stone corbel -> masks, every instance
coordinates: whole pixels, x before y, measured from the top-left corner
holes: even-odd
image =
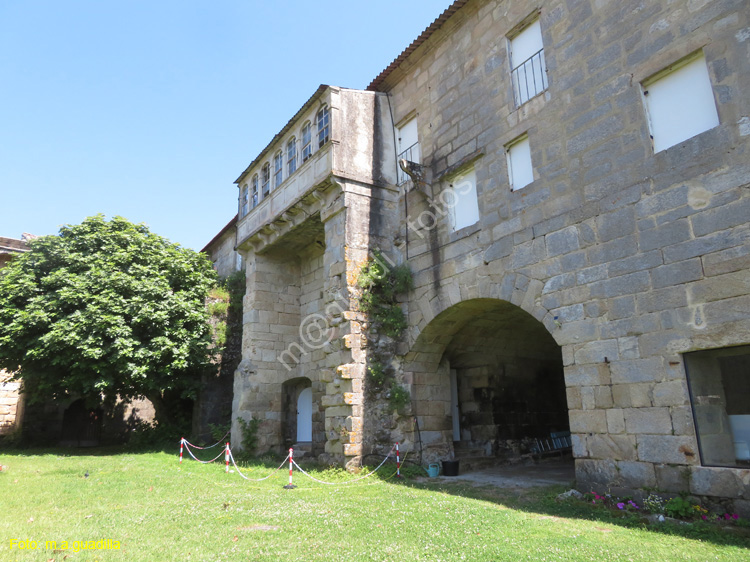
[[[431,170],[423,165],[403,159],[399,159],[398,165],[411,179],[415,190],[421,193],[427,197],[432,198],[431,176]]]

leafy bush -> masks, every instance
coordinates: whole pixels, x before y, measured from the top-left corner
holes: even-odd
[[[223,439],[228,433],[230,429],[231,425],[229,422],[224,424],[208,424],[209,431],[214,442],[218,442]]]
[[[664,507],[664,513],[670,517],[682,519],[692,519],[696,514],[694,507],[696,504],[682,497],[678,496],[667,501]]]
[[[237,420],[241,428],[242,436],[241,441],[242,451],[238,456],[243,460],[245,460],[253,457],[258,444],[258,431],[261,421],[259,418],[255,417],[248,421],[238,417]]]

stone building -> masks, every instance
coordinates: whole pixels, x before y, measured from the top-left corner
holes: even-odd
[[[5,435],[12,432],[21,425],[23,417],[23,400],[20,394],[21,382],[10,380],[10,374],[0,369],[0,435]],[[16,239],[4,237],[0,237],[0,269],[4,267],[18,255],[28,251],[28,240],[35,237],[24,232],[21,239]]]
[[[237,215],[234,216],[214,237],[200,252],[206,254],[212,263],[214,268],[221,279],[225,279],[230,275],[242,268],[242,260],[240,254],[235,250],[236,242],[236,231]]]
[[[532,440],[570,431],[579,487],[603,490],[654,488],[732,501],[736,510],[750,516],[750,164],[750,13],[744,0],[651,2],[471,0],[454,2],[363,91],[322,85],[236,180],[241,192],[236,244],[247,264],[243,360],[235,375],[233,417],[260,418],[260,447],[278,449],[293,444],[325,459],[353,463],[398,441],[427,460],[468,453],[506,461],[530,449]],[[359,306],[358,271],[376,249],[390,265],[407,263],[414,276],[414,289],[401,297],[409,328],[399,341],[377,333]],[[386,372],[410,395],[410,405],[394,413],[383,407],[388,393],[369,392],[368,364],[387,351]],[[239,427],[235,422],[232,441],[239,442]]]
[[[192,433],[195,438],[213,440],[212,427],[223,427],[231,417],[232,393],[234,374],[241,357],[242,337],[242,325],[241,312],[228,309],[224,312],[211,314],[210,322],[215,335],[214,343],[219,347],[214,356],[217,369],[202,375],[197,398],[194,404]],[[208,256],[221,280],[225,280],[243,268],[241,256],[235,249],[237,214],[213,237],[213,239],[200,251]],[[210,294],[206,304],[211,312],[211,306],[218,303]],[[223,329],[218,329],[218,324],[223,324]]]

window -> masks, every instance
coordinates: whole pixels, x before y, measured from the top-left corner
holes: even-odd
[[[296,171],[297,165],[297,157],[296,138],[292,137],[288,142],[286,147],[287,155],[287,164],[288,176],[292,174]]]
[[[311,123],[307,121],[304,125],[302,129],[302,161],[304,162],[311,157],[312,153],[311,128]]]
[[[471,225],[479,221],[479,212],[476,187],[476,178],[474,168],[454,177],[451,181],[448,189],[444,190],[440,195],[440,203],[451,209],[452,225],[454,232]]]
[[[644,101],[655,153],[664,150],[696,135],[719,125],[719,120],[713,95],[712,86],[703,54],[699,53],[672,66],[650,80],[642,84]]]
[[[238,272],[242,269],[243,263],[242,256],[238,251],[236,254],[235,268]]]
[[[534,181],[530,147],[528,135],[524,134],[506,147],[506,152],[509,180],[511,191],[519,190]]]
[[[240,195],[240,218],[244,217],[248,212],[248,186],[246,183],[242,188]]]
[[[282,176],[283,172],[283,154],[280,149],[274,156],[274,188],[275,188],[281,185],[283,178]]]
[[[398,185],[402,185],[410,178],[401,168],[398,162],[402,159],[416,163],[420,163],[421,155],[418,140],[418,134],[417,119],[413,118],[397,129],[397,171]]]
[[[706,465],[750,468],[750,345],[694,352],[684,354],[685,365],[702,463]]]
[[[270,166],[267,161],[263,166],[261,171],[262,179],[262,197],[265,198],[270,192]]]
[[[530,99],[541,93],[548,88],[546,69],[544,57],[542,36],[540,23],[538,19],[525,28],[517,35],[510,40],[510,56],[512,72],[511,73],[513,89],[516,106],[521,106]]]
[[[318,111],[317,116],[318,138],[318,142],[320,148],[329,140],[329,111],[327,105]]]
[[[252,185],[251,195],[252,197],[252,208],[255,208],[258,204],[259,200],[259,196],[258,185],[259,183],[257,174],[255,174],[252,179],[251,185]]]

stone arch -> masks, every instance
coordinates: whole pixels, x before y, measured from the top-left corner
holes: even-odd
[[[434,319],[452,307],[465,301],[486,299],[505,301],[523,310],[542,324],[550,335],[557,340],[555,317],[541,302],[545,283],[520,273],[508,273],[498,281],[490,281],[488,277],[472,286],[459,287],[458,284],[441,289],[439,295],[430,290],[416,300],[411,309],[418,313],[412,317],[412,327],[408,335],[412,347],[417,344],[420,334]]]
[[[317,405],[320,399],[319,393],[314,390],[315,385],[309,377],[295,377],[284,382],[281,386],[281,408],[282,434],[285,447],[294,446],[296,450],[301,444],[311,452],[315,435],[315,427],[318,410]],[[299,411],[301,399],[309,408],[303,412]],[[304,415],[304,419],[299,418]],[[304,437],[300,437],[304,433]]]
[[[541,321],[519,305],[496,298],[474,298],[455,303],[438,314],[422,328],[403,360],[404,380],[411,385],[413,412],[419,421],[426,459],[463,452],[470,456],[509,460],[532,451],[537,439],[549,438],[550,433],[569,432],[568,414],[561,348]]]

